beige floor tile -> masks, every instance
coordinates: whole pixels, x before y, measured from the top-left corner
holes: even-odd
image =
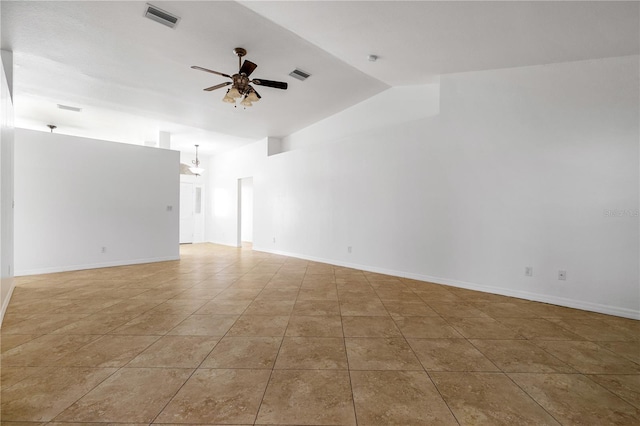
[[[0,378],[4,408],[46,414],[44,419],[68,409],[58,426],[104,426],[147,425],[149,421],[196,425],[245,424],[281,425],[324,424],[355,424],[350,382],[354,390],[359,424],[446,424],[429,389],[429,374],[453,399],[450,403],[461,424],[544,424],[550,420],[531,395],[561,413],[554,419],[568,425],[577,406],[586,416],[591,405],[600,424],[629,424],[640,403],[640,321],[452,287],[360,271],[271,254],[207,244],[181,245],[182,260],[18,278],[0,333],[2,352]],[[171,406],[173,419],[157,417],[198,367],[199,380]],[[114,368],[68,367],[59,365],[120,366],[131,360],[110,378],[94,375]],[[532,390],[530,396],[501,372],[527,378]],[[270,375],[274,377],[260,412],[260,403]],[[573,398],[563,399],[564,386],[577,389]],[[162,378],[171,371],[186,371],[186,376]],[[234,379],[223,371],[246,372]],[[265,380],[256,382],[254,371],[261,371]],[[39,424],[39,420],[26,420],[19,425]],[[219,407],[212,410],[205,407],[211,400]],[[244,394],[228,403],[236,391]],[[13,426],[3,415],[2,425]],[[572,378],[563,382],[554,377]]]
[[[174,298],[165,301],[148,311],[148,314],[153,314],[186,315],[191,315],[203,306],[208,301],[205,299],[194,299],[186,298],[182,299]]]
[[[1,353],[4,353],[14,348],[32,340],[40,336],[40,334],[29,334],[23,335],[17,334],[13,335],[9,334],[2,334],[0,338],[0,343]]]
[[[285,333],[286,336],[317,337],[343,337],[343,326],[341,316],[304,316],[292,315]]]
[[[444,317],[461,318],[475,318],[488,317],[488,315],[473,305],[466,303],[456,303],[436,301],[430,301],[428,305],[436,312]]]
[[[105,334],[126,323],[139,315],[138,313],[128,312],[130,313],[116,313],[106,314],[98,313],[90,315],[70,324],[60,328],[52,332],[54,334]]]
[[[284,335],[289,320],[289,316],[268,316],[246,315],[241,315],[228,332],[228,336],[262,337],[280,337]]]
[[[573,319],[582,318],[589,318],[589,313],[585,311],[554,305],[544,303],[532,302],[527,305],[527,310],[534,312],[538,316],[542,318],[575,318]]]
[[[516,331],[501,324],[493,318],[448,318],[449,325],[451,325],[466,338],[479,339],[520,339],[525,338]]]
[[[462,335],[457,331],[443,319],[439,317],[395,317],[394,320],[404,336],[407,338],[462,338]]]
[[[580,341],[535,341],[535,344],[582,373],[587,374],[635,374],[640,372],[640,365],[628,360],[609,351],[592,342]]]
[[[0,386],[4,389],[9,387],[29,377],[42,370],[47,367],[17,367],[3,366],[0,370]]]
[[[129,300],[124,300],[114,305],[108,307],[100,311],[100,314],[119,314],[128,313],[141,314],[149,310],[163,302],[160,300],[137,300],[131,299]]]
[[[2,332],[6,328],[17,324],[26,320],[33,315],[33,312],[29,313],[28,309],[27,312],[23,314],[6,313],[2,322],[2,328],[3,326]]]
[[[461,425],[503,425],[507,426],[518,425],[556,425],[560,424],[506,376],[501,373],[470,373],[448,372],[432,372],[430,376],[447,404]]]
[[[458,424],[451,412],[426,373],[419,371],[351,371],[351,379],[358,423],[362,425],[414,425],[418,426],[427,425],[454,425]]]
[[[596,341],[640,341],[640,334],[634,331],[622,328],[602,320],[576,319],[564,319],[550,319],[555,323],[564,328],[589,340]]]
[[[297,300],[325,300],[338,301],[338,293],[334,284],[332,284],[327,288],[319,288],[316,286],[310,287],[303,284],[297,296]]]
[[[329,300],[297,300],[294,306],[293,315],[312,316],[318,315],[319,316],[340,315],[340,308],[337,301]]]
[[[412,291],[408,289],[377,289],[376,293],[380,300],[384,302],[409,302],[420,301],[417,295]]]
[[[292,288],[271,288],[265,287],[261,293],[257,296],[256,300],[262,300],[285,301],[290,301],[295,302],[299,290],[297,286]]]
[[[275,369],[347,369],[347,360],[344,342],[343,338],[307,337],[285,337],[282,343],[275,365]]]
[[[401,338],[345,338],[345,342],[350,370],[422,370],[423,368],[405,339]]]
[[[273,425],[332,425],[351,426],[356,424],[349,375],[348,371],[324,370],[274,370],[272,375],[259,411],[256,424]]]
[[[429,304],[433,302],[458,303],[461,304],[465,302],[465,300],[459,297],[452,292],[445,290],[414,290],[420,299]]]
[[[535,318],[538,316],[535,312],[529,311],[526,307],[527,305],[523,303],[511,302],[504,302],[490,303],[482,302],[480,303],[474,303],[474,306],[483,312],[494,318]]]
[[[391,317],[381,316],[377,317],[373,316],[343,316],[342,321],[345,337],[398,337],[403,336]]]
[[[239,315],[191,315],[182,322],[168,332],[169,335],[181,335],[204,336],[216,336],[223,337],[226,333],[236,321],[239,317]]]
[[[498,318],[499,322],[509,328],[517,332],[526,338],[532,340],[584,340],[584,338],[563,328],[557,324],[546,319],[540,318]]]
[[[520,372],[543,373],[551,373],[555,372],[564,373],[575,373],[576,371],[564,362],[537,346],[526,340],[472,340],[469,341],[474,345],[489,359],[504,372]]]
[[[263,289],[258,288],[254,289],[248,288],[239,288],[229,287],[217,295],[213,300],[232,300],[237,301],[246,300],[253,301],[262,290]]]
[[[51,366],[57,359],[71,354],[83,346],[101,337],[97,335],[79,335],[65,336],[49,334],[37,338],[21,345],[2,354],[1,361],[1,366]]]
[[[252,300],[219,300],[215,299],[208,302],[194,313],[198,315],[219,315],[242,314],[250,304]]]
[[[354,301],[350,300],[341,300],[340,305],[341,315],[346,316],[389,316],[389,313],[379,299],[370,299],[368,300],[358,300]]]
[[[418,298],[414,296],[414,298],[410,301],[392,301],[384,300],[383,304],[391,316],[438,316],[438,314],[429,306]]]
[[[633,375],[592,375],[588,377],[599,384],[620,397],[637,408],[640,408],[640,374]]]
[[[514,373],[508,375],[545,409],[563,424],[606,425],[627,425],[640,424],[640,410],[625,402],[612,393],[582,375],[576,374],[538,374]]]
[[[409,344],[424,367],[426,371],[500,371],[497,367],[471,344],[465,339],[408,339]]]
[[[640,365],[640,342],[636,341],[616,342],[602,342],[598,341],[594,343],[596,343],[600,346],[607,349],[616,354],[624,357]]]
[[[57,422],[117,422],[150,423],[176,393],[194,371],[191,369],[145,368],[122,368],[81,398],[55,418]]]
[[[60,328],[77,321],[87,316],[89,314],[34,314],[27,319],[13,325],[7,326],[2,328],[3,335],[14,334],[43,334],[52,332]]]
[[[150,300],[158,300],[165,301],[170,299],[183,291],[182,289],[158,288],[151,288],[139,294],[131,299]]]
[[[145,350],[130,361],[126,367],[151,367],[174,368],[196,368],[211,351],[219,340],[219,338],[208,336],[171,336],[167,335],[160,338]]]
[[[155,342],[159,338],[156,336],[129,336],[105,335],[91,342],[79,349],[59,359],[52,361],[51,365],[73,367],[122,367],[137,355]]]
[[[255,419],[270,374],[270,370],[230,369],[198,369],[156,419],[157,423],[194,423],[217,424],[253,423]]]
[[[60,307],[67,303],[63,300],[55,299],[22,299],[16,298],[15,303],[12,302],[7,309],[6,314],[9,315],[23,315],[44,314]]]
[[[287,301],[263,300],[254,300],[246,309],[244,312],[245,315],[290,315],[292,311],[295,302],[293,300]]]
[[[201,368],[222,368],[233,369],[237,368],[262,369],[269,369],[273,368],[282,341],[282,337],[232,337],[226,336],[215,347],[203,362]]]
[[[178,315],[160,314],[144,313],[110,332],[110,334],[137,335],[164,335],[185,319],[187,315]]]
[[[46,426],[149,426],[145,423],[106,423],[84,422],[49,422]],[[162,426],[168,426],[167,424]],[[194,424],[190,426],[195,426]]]
[[[116,371],[116,368],[69,368],[49,367],[32,376],[25,379],[14,385],[2,391],[2,425],[7,421],[48,421],[52,419],[78,399]]]
[[[96,313],[108,307],[116,304],[122,301],[122,299],[106,298],[108,299],[94,299],[72,300],[68,300],[65,305],[49,312],[51,314],[91,314]]]
[[[190,288],[182,291],[172,298],[172,300],[189,299],[203,302],[207,300],[211,300],[224,291],[224,289],[218,288]]]

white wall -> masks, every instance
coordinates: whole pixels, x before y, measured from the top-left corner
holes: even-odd
[[[15,253],[16,275],[21,275],[178,259],[179,203],[179,152],[21,129],[16,129],[15,172]]]
[[[432,101],[422,117],[380,124],[379,118],[385,110],[392,116],[406,98],[401,91],[386,93],[284,139],[282,145],[291,151],[266,157],[266,140],[214,158],[209,163],[214,212],[208,223],[208,239],[233,246],[236,219],[234,191],[236,178],[253,175],[255,191],[254,249],[274,252],[409,277],[631,317],[640,318],[639,257],[639,151],[639,56],[614,58],[441,76],[438,101],[439,111],[433,114]],[[334,128],[359,115],[355,128],[336,134]],[[360,114],[355,110],[376,107],[376,114]],[[558,270],[567,270],[567,281],[557,280]],[[533,267],[533,277],[524,276],[525,266]]]
[[[13,290],[14,284],[13,276],[14,272],[14,214],[13,210],[14,178],[14,132],[12,92],[12,72],[13,66],[12,53],[7,51],[1,51],[0,78],[0,191],[0,323],[1,323]]]

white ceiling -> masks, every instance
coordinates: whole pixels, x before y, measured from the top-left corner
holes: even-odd
[[[45,130],[48,123],[57,124],[56,132],[140,144],[158,139],[158,131],[171,132],[173,148],[193,152],[193,144],[200,143],[202,153],[214,154],[267,136],[285,136],[368,98],[392,86],[426,84],[441,74],[639,54],[639,2],[538,2],[320,1],[274,2],[181,1],[165,2],[149,2],[182,18],[174,30],[144,18],[145,2],[85,1],[1,1],[1,47],[14,53],[14,98],[17,126]],[[220,102],[225,89],[204,93],[203,88],[227,81],[222,77],[190,69],[193,64],[230,74],[236,72],[237,60],[231,50],[237,46],[248,49],[247,59],[259,64],[252,77],[289,82],[288,91],[259,87],[263,99],[247,111]],[[313,75],[303,83],[287,76],[297,66]],[[59,110],[57,104],[83,108],[81,113]],[[377,62],[367,61],[369,53],[380,56]]]

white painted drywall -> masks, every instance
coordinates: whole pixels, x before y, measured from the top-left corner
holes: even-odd
[[[213,188],[213,213],[207,223],[209,241],[234,245],[236,224],[235,179],[253,175],[255,192],[254,249],[291,255],[316,260],[619,315],[640,318],[639,257],[639,128],[639,57],[633,56],[441,76],[438,99],[439,111],[435,116],[429,107],[422,116],[406,122],[394,111],[407,97],[391,91],[283,139],[284,153],[267,157],[266,140],[212,158],[208,185]],[[567,281],[557,280],[558,270],[567,270]],[[533,267],[533,277],[525,277],[525,266]],[[386,112],[397,119],[380,123]],[[373,114],[360,113],[374,107]]]
[[[179,153],[174,151],[88,139],[53,133],[16,129],[15,172],[15,253],[16,275],[21,275],[177,259],[179,258]]]
[[[12,52],[2,50],[1,54],[0,77],[0,201],[0,324],[1,324],[14,287],[14,213],[13,209],[14,187],[14,114],[12,98],[12,84],[13,67]]]

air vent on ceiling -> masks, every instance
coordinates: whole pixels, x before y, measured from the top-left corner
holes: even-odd
[[[147,4],[147,8],[145,12],[145,17],[172,28],[176,26],[180,18],[169,13],[150,4]]]
[[[81,112],[82,110],[82,108],[70,106],[59,104],[57,104],[57,107],[60,109],[76,112]]]
[[[303,71],[299,69],[296,69],[289,73],[289,75],[299,80],[303,81],[310,77],[310,74]]]

